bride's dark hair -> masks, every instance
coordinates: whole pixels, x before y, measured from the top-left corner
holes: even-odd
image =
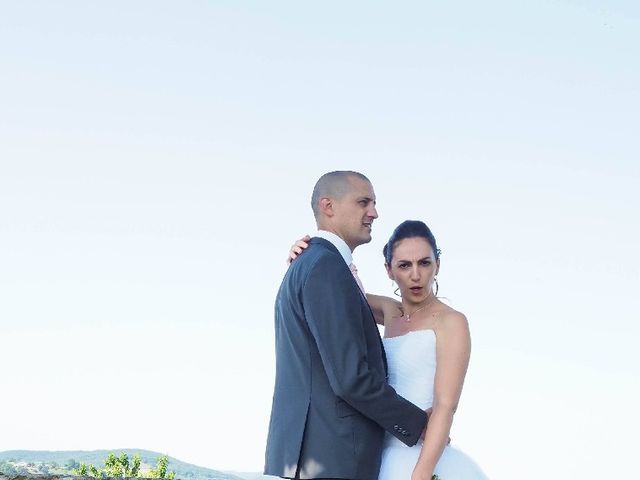
[[[429,228],[424,222],[415,220],[406,220],[396,227],[387,243],[383,248],[383,253],[386,263],[390,266],[395,246],[398,241],[408,238],[423,238],[428,241],[434,253],[436,261],[439,259],[441,251],[437,246],[435,237]]]

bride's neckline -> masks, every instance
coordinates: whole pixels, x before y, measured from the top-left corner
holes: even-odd
[[[432,332],[434,336],[436,336],[435,331],[431,328],[425,328],[423,329],[418,329],[409,331],[405,334],[388,337],[383,337],[383,340],[394,339],[402,338],[407,336],[413,333],[422,332]]]

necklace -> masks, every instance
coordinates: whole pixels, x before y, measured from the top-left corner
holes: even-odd
[[[435,297],[430,301],[426,303],[426,304],[410,313],[408,313],[405,315],[404,316],[406,322],[410,322],[411,316],[415,314],[417,312],[424,309],[432,304],[436,299]]]

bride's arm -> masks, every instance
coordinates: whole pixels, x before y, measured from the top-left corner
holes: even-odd
[[[384,325],[384,320],[393,317],[398,317],[404,314],[400,302],[392,298],[367,293],[366,296],[375,318],[376,323],[380,325]]]
[[[418,479],[426,478],[431,479],[435,466],[448,440],[454,414],[458,405],[469,360],[471,343],[467,319],[464,315],[458,312],[451,312],[442,317],[438,323],[437,336],[437,364],[435,377],[433,410],[429,418],[429,422],[421,452],[415,468],[413,478]]]

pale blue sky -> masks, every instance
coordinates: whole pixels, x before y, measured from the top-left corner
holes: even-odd
[[[366,286],[373,293],[392,294],[379,253],[393,227],[406,218],[422,219],[432,227],[442,248],[441,293],[469,317],[473,338],[472,362],[451,437],[496,479],[629,477],[640,418],[637,291],[640,287],[639,214],[640,8],[632,2],[532,1],[528,2],[149,2],[6,2],[0,9],[0,350],[3,382],[0,449],[46,449],[149,448],[214,469],[261,470],[273,379],[273,302],[290,242],[315,228],[307,199],[318,176],[332,169],[356,169],[368,175],[376,189],[380,214],[371,244],[357,249],[354,256]]]

